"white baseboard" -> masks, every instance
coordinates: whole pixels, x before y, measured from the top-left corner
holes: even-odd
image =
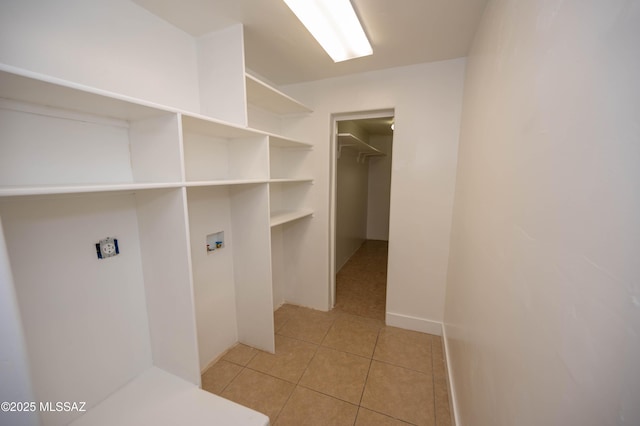
[[[445,357],[446,359],[446,371],[450,392],[450,404],[452,413],[453,426],[461,426],[456,392],[452,374],[450,354],[445,325],[443,323],[422,318],[389,312],[386,312],[386,325],[441,336],[443,337]]]
[[[425,319],[406,315],[389,312],[386,312],[386,325],[421,332],[435,335],[442,336],[442,323],[435,321]]]
[[[460,417],[458,407],[457,396],[452,374],[451,367],[450,351],[449,350],[447,334],[446,325],[442,323],[443,336],[444,348],[446,360],[447,377],[449,385],[450,393],[450,403],[452,410],[453,426],[462,426],[460,421]]]

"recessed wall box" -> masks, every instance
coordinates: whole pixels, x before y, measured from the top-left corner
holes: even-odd
[[[208,253],[212,252],[218,249],[224,248],[224,230],[216,233],[210,234],[206,236],[206,248]]]

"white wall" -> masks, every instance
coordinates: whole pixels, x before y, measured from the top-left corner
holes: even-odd
[[[446,305],[446,332],[460,416],[459,426],[595,425],[640,425],[640,264],[637,257],[640,252],[640,79],[640,1],[569,1],[505,0],[489,2],[468,61]]]
[[[284,255],[284,249],[283,226],[277,226],[272,228],[271,229],[271,243],[272,279],[273,301],[273,311],[277,310],[280,306],[286,302],[285,295],[285,284],[286,282],[285,267],[287,260]]]
[[[214,187],[210,188],[189,188],[188,193],[188,203],[195,306],[200,366],[201,370],[208,366],[212,361],[237,341],[237,326],[235,304],[232,233],[231,224],[229,196],[227,187]],[[206,250],[206,236],[221,231],[225,232],[225,247],[209,253]]]
[[[247,126],[247,109],[245,81],[243,24],[236,24],[231,27],[197,38],[199,88],[200,98],[200,112],[205,115],[242,126]]]
[[[0,391],[0,401],[35,401],[34,395],[31,383],[31,377],[26,346],[15,289],[2,227],[0,222],[0,340],[2,344],[0,348],[0,375],[3,381]],[[10,412],[0,411],[0,423],[21,426],[35,426],[39,424],[39,417],[37,412]]]
[[[395,126],[391,199],[389,263],[387,311],[398,314],[391,317],[392,322],[405,324],[414,328],[428,328],[433,324],[428,320],[443,320],[445,287],[459,132],[465,59],[456,59],[355,75],[285,87],[286,91],[312,107],[316,111],[307,117],[293,118],[286,123],[291,135],[315,143],[310,170],[315,179],[314,217],[302,242],[306,250],[297,256],[298,266],[308,280],[291,301],[327,310],[329,302],[327,293],[329,241],[327,232],[329,221],[329,187],[331,114],[395,108]]]
[[[367,220],[367,239],[388,241],[389,233],[389,221],[392,165],[392,147],[393,137],[388,135],[371,135],[368,140],[369,144],[375,147],[387,155],[383,156],[375,156],[369,157],[368,195]]]
[[[34,394],[37,401],[86,401],[89,409],[153,364],[144,288],[135,195],[113,195],[71,196],[56,198],[23,198],[0,201],[0,208],[22,321],[33,382]],[[97,258],[94,244],[109,235],[119,239],[120,255],[102,260]],[[66,425],[80,413],[42,412],[41,416],[45,425]]]
[[[17,67],[98,88],[192,111],[199,111],[197,56],[195,42],[193,38],[128,0],[3,0],[0,4],[0,62]]]
[[[348,260],[358,249],[366,239],[367,227],[368,166],[366,162],[357,162],[357,152],[348,148],[343,148],[341,155],[337,162],[336,218],[336,233],[335,237],[336,251],[336,272],[340,270]]]
[[[335,263],[337,272],[345,265],[348,260],[360,247],[366,238],[367,230],[368,184],[368,163],[357,162],[357,152],[348,146],[344,146],[341,151],[341,155],[336,158],[336,198]],[[369,138],[368,133],[354,121],[337,121],[338,133],[349,133],[361,140],[367,142]]]

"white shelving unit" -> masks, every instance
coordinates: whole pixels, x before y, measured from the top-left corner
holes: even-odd
[[[279,137],[269,137],[270,183],[270,198],[271,226],[277,226],[291,221],[310,216],[313,212],[308,206],[307,196],[314,179],[304,176],[306,168],[305,161],[312,148],[307,144],[293,140]]]
[[[274,227],[313,215],[307,200],[313,179],[304,172],[311,145],[274,134],[18,70],[0,67],[0,215],[20,311],[35,396],[42,401],[86,401],[91,411],[78,419],[78,413],[42,413],[42,424],[170,424],[187,409],[193,424],[203,424],[212,413],[227,412],[234,420],[250,414],[246,424],[264,424],[264,417],[237,409],[198,389],[201,369],[238,341],[267,351],[274,352],[273,313],[272,237]],[[310,110],[280,92],[247,75],[249,100],[269,105],[279,112],[298,113]],[[120,253],[113,258],[97,259],[94,244],[107,237],[118,238]],[[225,247],[207,253],[206,235],[225,232]]]

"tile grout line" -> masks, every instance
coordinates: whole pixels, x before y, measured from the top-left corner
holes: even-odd
[[[307,386],[303,384],[299,384],[295,387],[300,387],[307,390],[320,394],[335,400],[357,407],[359,407],[359,405],[341,398],[334,395],[329,394],[323,391],[312,388]]]
[[[369,359],[369,365],[365,379],[357,408],[356,416],[352,425],[355,426],[360,413],[360,409],[362,408],[362,400],[367,384],[372,365],[373,361],[373,357],[375,353],[375,349],[377,345],[380,332],[380,328],[376,336],[376,341],[373,347],[373,350]]]
[[[222,394],[230,385],[242,372],[246,367],[242,367],[238,372],[223,388],[220,392],[220,397]]]
[[[246,365],[242,365],[237,363],[233,361],[225,360],[223,358],[218,361],[218,362],[223,361],[223,360],[232,364],[240,366],[241,368],[237,374],[229,381],[220,392],[220,397],[224,391],[229,387],[242,372],[248,368],[248,364],[257,356],[257,352],[248,360]]]
[[[281,414],[291,399],[293,394],[300,385],[301,380],[317,353],[317,349],[321,346],[317,345],[313,355],[302,372],[302,373],[296,382],[292,391],[283,405],[273,422],[274,425]],[[292,338],[302,342],[310,343],[300,339]]]
[[[358,405],[358,407],[362,407],[362,401],[368,380],[369,376],[372,366],[374,358],[375,350],[377,346],[379,338],[380,333],[379,329],[378,332],[376,336],[376,341],[374,345],[373,350],[369,359],[369,368],[368,368],[360,398]]]
[[[365,407],[361,407],[381,415],[385,417],[389,417],[390,418],[401,422],[411,426],[420,426],[418,425],[405,420],[383,412],[373,409]]]
[[[401,368],[409,371],[424,375],[428,375],[430,373],[418,370],[391,362],[374,358],[371,359],[374,360],[380,363],[381,363],[395,367]],[[433,370],[432,372],[431,371],[433,377]]]
[[[360,355],[349,353],[351,352],[342,351],[337,349],[322,345],[331,330],[335,325],[337,319],[334,319],[331,325],[328,329],[323,338],[319,344],[313,344],[317,346],[314,354],[308,363],[297,382],[294,389],[300,387],[308,390],[354,406],[357,408],[356,417],[354,420],[354,426],[357,419],[357,414],[359,411],[360,403],[356,404],[350,401],[347,401],[334,395],[329,394],[316,389],[311,388],[300,383],[304,375],[315,358],[320,348],[323,348],[351,355],[359,356],[363,358],[367,358]],[[294,337],[285,336],[302,342],[311,343],[305,340]],[[363,390],[360,397],[360,401],[361,401],[364,390],[364,386],[366,386],[366,377],[365,380],[365,385],[363,385]],[[370,369],[372,358],[369,358],[370,363],[369,368]],[[291,396],[289,398],[282,408],[287,404]],[[377,336],[376,338],[376,345],[377,343]],[[374,349],[375,351],[375,344]],[[367,376],[368,378],[368,371]]]
[[[359,405],[357,406],[356,415],[354,419],[353,424],[352,426],[356,426],[357,421],[360,413],[360,409],[363,408]]]

